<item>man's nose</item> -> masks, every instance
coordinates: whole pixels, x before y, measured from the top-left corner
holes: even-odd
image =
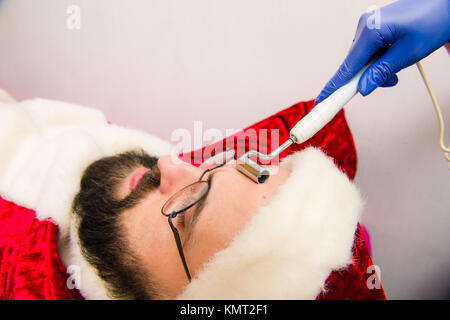
[[[164,194],[164,193],[171,194],[188,185],[198,180],[201,175],[202,170],[179,159],[172,159],[172,156],[168,155],[168,156],[161,157],[158,161],[158,166],[161,174],[160,187],[160,192]]]

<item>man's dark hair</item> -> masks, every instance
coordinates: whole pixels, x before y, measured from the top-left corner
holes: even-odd
[[[160,174],[157,164],[157,158],[149,156],[142,150],[133,150],[120,154],[103,158],[94,162],[85,170],[80,183],[80,190],[73,202],[73,210],[78,218],[79,224],[78,234],[83,255],[91,265],[95,267],[99,276],[107,283],[109,293],[112,297],[122,299],[152,299],[158,296],[158,290],[155,284],[151,282],[149,273],[129,246],[120,217],[123,211],[134,206],[149,192],[159,187],[160,181]],[[143,177],[137,187],[123,199],[117,199],[118,188],[128,175],[141,166],[150,169]]]

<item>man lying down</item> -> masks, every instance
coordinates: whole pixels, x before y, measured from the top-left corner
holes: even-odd
[[[99,111],[62,102],[37,99],[14,103],[0,103],[0,191],[0,195],[25,207],[35,210],[39,219],[51,218],[59,227],[58,250],[65,267],[76,266],[80,268],[80,292],[88,299],[313,299],[324,289],[325,281],[332,271],[344,268],[352,262],[352,245],[362,205],[359,193],[346,175],[337,169],[331,159],[317,149],[309,148],[285,158],[266,184],[256,184],[235,169],[233,160],[210,171],[185,163],[172,161],[170,144],[146,133],[109,124]],[[202,193],[190,207],[185,208],[186,197],[180,197],[180,190],[194,183]],[[188,190],[187,195],[192,196],[196,191]],[[169,214],[183,208],[176,216]]]

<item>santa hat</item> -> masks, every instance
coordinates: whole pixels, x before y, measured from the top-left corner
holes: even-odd
[[[336,168],[333,162],[320,151],[312,148],[288,157],[282,164],[291,169],[292,173],[266,206],[260,209],[226,249],[216,253],[178,298],[187,299],[314,299],[321,290],[329,274],[334,270],[343,268],[351,262],[351,251],[355,229],[361,209],[361,201],[358,192],[345,175]],[[80,179],[86,167],[98,159],[136,148],[142,148],[150,155],[158,157],[171,152],[172,147],[169,143],[143,132],[108,124],[103,114],[97,110],[57,101],[37,99],[14,104],[0,104],[0,193],[4,198],[17,204],[34,210],[39,219],[51,218],[59,227],[58,247],[61,258],[66,267],[74,265],[80,268],[80,291],[86,299],[110,299],[105,284],[96,271],[84,258],[81,252],[77,235],[77,222],[71,212],[72,200],[79,190]]]

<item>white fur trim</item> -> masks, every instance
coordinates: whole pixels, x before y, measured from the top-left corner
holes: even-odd
[[[284,159],[283,164],[292,170],[291,175],[272,198],[269,204],[259,210],[252,218],[248,225],[233,241],[227,248],[217,253],[177,299],[314,299],[320,292],[329,274],[334,270],[346,267],[352,260],[352,247],[355,231],[362,207],[362,202],[359,193],[344,173],[340,172],[329,158],[317,149],[311,148]]]
[[[2,89],[0,89],[0,102],[16,102],[16,101],[9,93]]]

